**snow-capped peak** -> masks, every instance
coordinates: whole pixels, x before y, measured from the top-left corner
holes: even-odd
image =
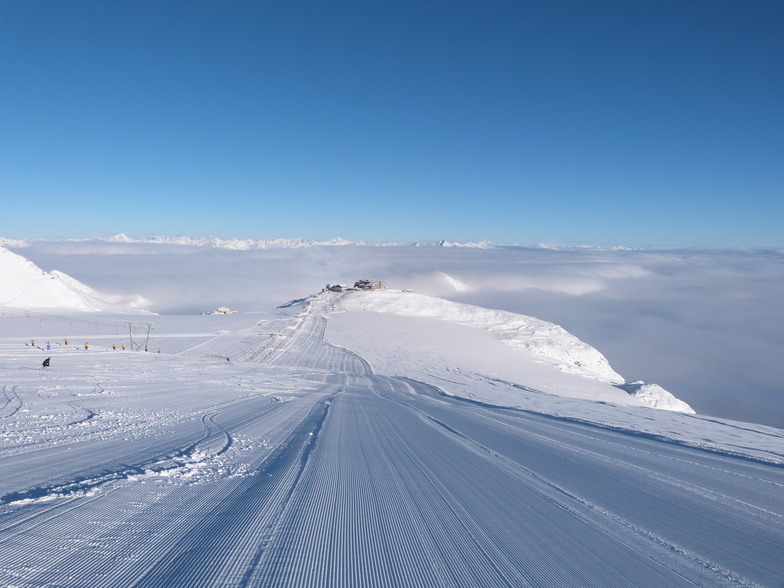
[[[106,241],[112,242],[125,243],[130,243],[135,241],[122,232],[117,234],[107,238]]]

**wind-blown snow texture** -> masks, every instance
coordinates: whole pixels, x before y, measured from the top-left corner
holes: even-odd
[[[369,310],[392,305],[389,294],[357,292],[346,294],[324,293],[270,313],[152,318],[150,352],[111,350],[112,343],[130,343],[123,319],[20,313],[3,317],[0,354],[0,585],[15,586],[609,586],[694,586],[780,585],[784,578],[784,430],[649,408],[606,379],[561,369],[563,360],[504,343],[505,334],[452,320]],[[510,357],[519,357],[521,367],[499,372]],[[51,357],[50,369],[40,369],[44,357]]]

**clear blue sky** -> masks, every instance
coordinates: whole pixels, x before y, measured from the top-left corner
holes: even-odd
[[[329,238],[376,240],[446,239],[530,243],[541,241],[728,246],[784,246],[784,0],[532,1],[429,1],[367,2],[292,1],[0,0],[0,238],[87,236],[99,233]]]

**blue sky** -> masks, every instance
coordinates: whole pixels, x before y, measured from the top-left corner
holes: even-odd
[[[2,0],[0,4],[0,198],[0,236],[10,238],[80,236],[111,233],[325,238],[339,235],[353,240],[484,239],[505,243],[568,242],[641,245],[782,246],[784,192],[784,1],[654,1],[320,2]]]

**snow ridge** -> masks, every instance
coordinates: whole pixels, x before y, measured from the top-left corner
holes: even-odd
[[[505,311],[489,309],[410,292],[383,290],[370,292],[348,292],[341,295],[338,302],[344,310],[389,313],[406,316],[433,318],[491,332],[509,346],[527,351],[538,357],[540,362],[550,363],[563,372],[574,374],[608,383],[625,391],[645,405],[654,408],[689,413],[695,412],[688,404],[678,399],[660,386],[639,381],[627,384],[622,376],[613,370],[608,361],[599,351],[576,337],[558,325],[537,318]]]
[[[56,270],[46,272],[29,260],[0,246],[0,305],[10,308],[29,310],[57,309],[84,312],[142,312],[147,303],[141,296],[124,297],[101,294],[70,276]]]
[[[257,239],[243,238],[225,239],[211,236],[201,237],[160,235],[146,238],[139,238],[131,237],[122,232],[109,237],[94,239],[112,243],[162,244],[218,248],[234,250],[307,248],[316,247],[364,246],[385,247],[422,247],[445,248],[469,248],[490,249],[497,246],[493,243],[486,240],[475,242],[462,242],[442,240],[434,241],[388,241],[372,242],[361,240],[356,241],[348,240],[338,236],[327,240],[318,240],[299,238],[279,238]],[[0,246],[6,245],[19,248],[28,246],[33,240],[13,240],[0,237]],[[88,241],[93,239],[65,239],[65,241]]]
[[[341,305],[348,310],[366,310],[385,313],[434,318],[493,332],[510,346],[525,349],[555,363],[563,371],[577,374],[616,384],[624,384],[624,379],[612,369],[604,356],[595,349],[572,335],[558,325],[532,317],[499,310],[488,309],[415,293],[401,293],[389,291],[379,291],[370,293],[348,293],[341,301]]]
[[[351,246],[401,246],[487,248],[494,247],[490,241],[472,242],[458,242],[442,240],[438,241],[408,242],[381,242],[353,241],[337,237],[326,240],[311,240],[302,238],[242,239],[224,239],[216,237],[200,237],[178,236],[174,237],[164,236],[157,236],[146,239],[135,239],[121,233],[105,239],[110,242],[176,244],[203,247],[212,247],[239,250],[260,249],[303,248],[322,246],[330,247]]]

